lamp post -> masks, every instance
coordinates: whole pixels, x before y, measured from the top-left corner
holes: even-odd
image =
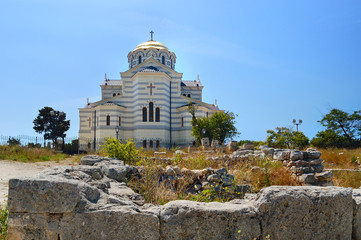
[[[44,149],[46,147],[46,143],[45,136],[47,128],[47,126],[45,123],[44,128]]]
[[[116,134],[116,138],[118,141],[119,128],[119,126],[116,126],[115,130]]]
[[[297,122],[296,119],[293,119],[293,124],[296,125],[297,133],[298,131],[298,126],[302,124],[302,120],[300,118],[297,124]]]

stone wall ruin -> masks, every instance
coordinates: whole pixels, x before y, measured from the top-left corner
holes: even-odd
[[[257,194],[246,194],[245,199],[237,199],[224,203],[215,202],[205,203],[180,200],[170,202],[162,206],[158,206],[144,203],[144,199],[125,184],[128,173],[132,172],[132,167],[124,164],[121,160],[89,158],[84,161],[87,165],[56,167],[45,171],[34,177],[11,179],[9,183],[9,226],[8,237],[12,240],[22,239],[51,240],[85,239],[89,240],[97,239],[223,239],[285,239],[361,239],[361,189],[334,187],[306,186],[298,187],[274,186],[263,189]]]

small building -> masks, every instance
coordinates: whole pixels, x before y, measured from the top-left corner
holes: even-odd
[[[128,54],[129,69],[120,73],[120,79],[108,79],[106,75],[100,86],[102,99],[92,103],[88,101],[84,108],[79,108],[80,127],[79,132],[79,142],[81,151],[98,150],[106,138],[112,136],[124,141],[132,138],[138,147],[152,148],[193,145],[195,140],[191,133],[191,122],[192,116],[187,109],[190,102],[196,106],[196,117],[206,117],[219,110],[216,104],[207,104],[202,101],[202,94],[203,86],[199,79],[188,81],[182,80],[182,73],[175,71],[176,55],[160,42],[154,41],[151,33],[151,39],[138,45],[135,49]]]

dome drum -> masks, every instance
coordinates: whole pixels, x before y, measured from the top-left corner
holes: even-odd
[[[160,43],[153,40],[149,40],[151,41],[148,41],[138,45],[135,49],[128,54],[128,58],[129,68],[132,68],[148,59],[152,57],[153,58],[172,69],[174,69],[175,68],[176,56],[173,52],[170,51],[167,47]]]

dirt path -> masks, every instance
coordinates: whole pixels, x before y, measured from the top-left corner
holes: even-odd
[[[7,200],[8,190],[8,183],[9,179],[17,177],[22,177],[31,176],[36,174],[44,170],[44,169],[59,165],[72,165],[72,159],[69,158],[62,161],[57,162],[53,161],[33,163],[27,163],[5,160],[0,160],[0,204],[4,204]]]

